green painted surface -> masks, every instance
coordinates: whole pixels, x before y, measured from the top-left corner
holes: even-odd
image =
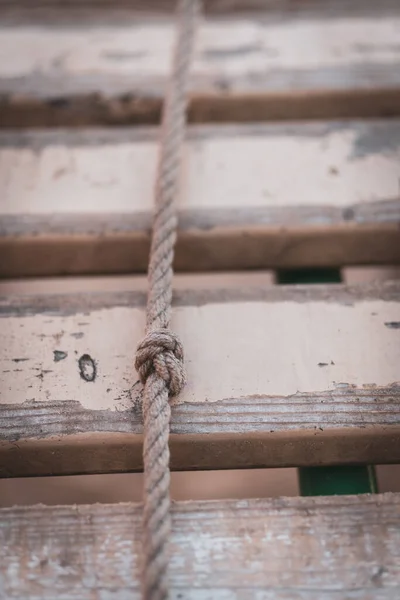
[[[306,496],[359,494],[366,493],[377,493],[375,470],[373,466],[332,466],[330,467],[316,467],[302,468],[298,470],[299,483],[301,495]],[[278,284],[316,284],[341,283],[342,281],[340,269],[331,268],[323,269],[291,269],[279,271],[277,275]]]
[[[377,493],[377,486],[374,467],[368,466],[333,466],[331,467],[312,467],[299,469],[298,473],[300,490],[302,496],[339,495],[346,495],[368,493]]]
[[[294,269],[282,270],[277,272],[277,280],[279,284],[313,284],[336,283],[341,283],[342,281],[340,270],[333,268],[316,268],[310,269]]]

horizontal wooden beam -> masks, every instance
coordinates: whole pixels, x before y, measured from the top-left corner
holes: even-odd
[[[175,267],[179,271],[188,271],[305,266],[339,266],[349,264],[400,264],[400,201],[398,183],[400,176],[399,150],[400,120],[366,122],[194,127],[190,130],[183,160],[181,189],[179,199],[179,230]],[[13,132],[0,132],[0,276],[7,277],[75,274],[144,272],[147,267],[153,203],[153,191],[158,152],[158,132],[154,129],[137,128],[124,130]]]
[[[209,16],[201,25],[192,73],[189,118],[194,122],[293,119],[376,117],[398,116],[400,112],[400,81],[398,31],[400,15],[398,4],[389,0],[372,9],[372,2],[365,3],[341,3],[335,8],[336,3],[308,2],[305,9],[292,10],[294,3],[286,3],[289,9],[281,11],[282,2],[254,2],[246,4],[256,12]],[[25,3],[15,6],[4,2],[0,12],[4,17],[0,31],[0,55],[5,57],[0,66],[0,127],[114,125],[158,122],[168,76],[175,24],[172,13],[143,14],[137,2],[135,10],[123,10],[110,20],[111,7],[92,12],[88,3],[79,9],[76,2],[60,11],[52,1],[39,11]]]
[[[0,0],[0,15],[13,15],[15,19],[22,19],[27,15],[33,16],[37,13],[48,22],[51,18],[60,14],[65,18],[69,15],[79,14],[86,15],[90,12],[95,20],[104,15],[109,18],[118,17],[123,10],[124,15],[139,12],[150,14],[171,13],[176,7],[176,0]],[[277,12],[281,14],[287,12],[303,15],[325,14],[327,18],[339,15],[346,15],[350,17],[354,15],[369,13],[381,15],[387,11],[396,11],[398,4],[396,0],[383,0],[379,8],[374,0],[324,0],[323,4],[320,0],[257,0],[202,0],[203,9],[206,14],[229,14],[237,12],[260,11],[268,11],[268,14]]]
[[[174,302],[173,327],[184,340],[189,383],[173,408],[171,427],[172,468],[177,470],[363,463],[395,463],[400,461],[400,388],[398,384],[400,281],[360,287],[328,286],[270,286],[251,288],[176,291]],[[144,334],[144,292],[113,292],[108,293],[42,296],[18,296],[0,299],[1,331],[0,475],[9,476],[131,471],[142,469],[141,387],[133,367],[136,346]]]
[[[334,600],[339,597],[381,600],[392,600],[400,595],[400,493],[355,497],[283,498],[275,499],[176,503],[173,508],[173,523],[170,576],[173,597],[194,600],[198,598],[255,598],[285,600],[289,598],[317,600]],[[67,600],[89,600],[100,594],[104,598],[140,598],[141,508],[134,504],[94,505],[89,506],[17,507],[1,510],[2,540],[0,547],[0,574],[4,598],[26,598],[35,596],[45,600],[53,600],[55,594]]]

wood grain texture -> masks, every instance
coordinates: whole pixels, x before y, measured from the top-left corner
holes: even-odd
[[[175,267],[178,271],[356,264],[400,264],[400,204],[398,184],[400,177],[400,120],[384,121],[284,125],[195,127],[190,130],[183,162],[181,190],[178,200],[180,222]],[[0,133],[0,275],[9,277],[145,271],[147,267],[154,181],[157,157],[157,132],[153,129],[137,128],[124,130],[14,132]]]
[[[189,116],[192,121],[248,121],[272,119],[375,117],[399,115],[400,96],[399,53],[399,7],[390,0],[376,13],[369,2],[363,12],[359,2],[351,17],[347,16],[343,3],[336,11],[330,2],[330,10],[314,2],[308,11],[283,11],[280,18],[265,3],[264,12],[211,16],[202,24],[192,78]],[[106,10],[106,17],[90,20],[75,12],[75,19],[53,11],[53,18],[18,20],[19,7],[13,8],[16,19],[5,19],[0,33],[0,92],[1,100],[0,127],[10,127],[145,123],[158,122],[168,71],[174,24],[171,14],[144,15],[131,10],[114,23],[109,22],[110,10]]]
[[[400,388],[398,384],[400,285],[397,281],[352,288],[340,286],[292,286],[178,291],[174,297],[173,326],[184,342],[189,383],[174,407],[171,428],[172,469],[230,468],[362,462],[373,463],[394,463],[400,461]],[[141,389],[133,368],[133,357],[144,330],[144,292],[113,292],[96,294],[10,297],[0,300],[2,336],[0,406],[0,471],[3,476],[12,476],[141,470],[142,429],[140,403]]]
[[[400,593],[400,494],[384,494],[358,497],[283,498],[279,499],[177,503],[173,510],[173,522],[171,570],[172,597],[194,600],[251,600],[335,600],[342,597],[351,600],[396,600]],[[96,596],[105,600],[122,600],[139,597],[141,506],[132,504],[61,507],[38,506],[0,510],[0,592],[4,599],[53,600],[55,594],[64,600],[90,600]]]

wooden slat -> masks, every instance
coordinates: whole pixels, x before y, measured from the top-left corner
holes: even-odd
[[[347,267],[342,270],[342,281],[347,284],[351,285],[358,284],[375,282],[393,280],[400,280],[400,267],[371,267],[365,266],[363,267]]]
[[[173,15],[176,8],[176,0],[0,0],[0,14],[2,24],[75,24],[78,22],[88,24],[120,24],[127,21],[132,21],[133,14],[138,17],[147,18],[151,15]],[[287,13],[293,16],[311,19],[320,18],[348,18],[374,16],[381,18],[384,16],[389,17],[398,11],[398,0],[385,0],[378,5],[374,0],[323,0],[290,0],[202,0],[203,13],[207,16],[236,16],[261,13],[272,19],[280,18]]]
[[[87,277],[68,277],[33,279],[6,279],[0,281],[0,296],[25,294],[31,295],[67,293],[104,292],[117,291],[121,292],[134,291],[146,292],[148,288],[148,280],[146,275],[140,276],[125,275],[104,277],[99,276]],[[191,289],[203,290],[236,288],[241,286],[252,287],[271,285],[275,284],[275,274],[271,271],[249,271],[235,272],[229,272],[185,274],[174,274],[173,281],[173,287],[175,291]],[[385,280],[383,274],[380,280]]]
[[[386,494],[370,496],[325,498],[287,498],[264,500],[177,503],[173,509],[173,531],[171,541],[171,574],[172,598],[198,599],[329,600],[340,598],[359,600],[394,600],[400,596],[400,494]],[[16,598],[51,600],[56,596],[66,600],[90,600],[95,597],[109,600],[138,599],[140,594],[141,507],[133,504],[99,505],[63,507],[24,507],[1,510],[0,576],[2,596],[5,600]]]
[[[362,463],[373,464],[400,462],[400,388],[398,383],[399,345],[400,281],[353,288],[338,286],[291,286],[180,291],[175,293],[173,323],[185,346],[189,382],[173,410],[171,429],[172,469],[198,469]],[[2,476],[15,476],[141,470],[141,432],[140,385],[133,367],[134,351],[144,332],[144,292],[112,292],[104,293],[2,298],[0,305],[2,340],[1,349],[0,472]]]
[[[182,185],[179,199],[180,227],[175,266],[179,271],[354,264],[400,264],[400,200],[399,193],[400,167],[400,120],[347,123],[245,126],[195,127],[190,131],[182,167]],[[66,274],[145,271],[147,267],[155,172],[158,152],[158,136],[155,130],[137,128],[132,130],[51,131],[0,133],[0,276],[37,276]]]
[[[143,498],[143,473],[115,473],[113,474],[84,475],[57,477],[0,478],[0,508],[12,507],[17,505],[30,506],[38,504],[55,505],[68,505],[98,503],[141,502]],[[170,481],[170,494],[173,501],[243,499],[289,496],[299,496],[297,469],[284,468],[254,469],[204,471],[172,471]],[[400,478],[397,486],[397,476],[400,472],[400,465],[385,465],[378,468],[378,474],[384,469],[382,492],[393,491],[400,491]]]
[[[389,0],[372,9],[372,2],[355,3],[356,11],[345,12],[349,3],[330,4],[327,10],[322,2],[310,2],[306,11],[283,11],[278,19],[279,7],[270,13],[268,1],[263,12],[211,16],[201,25],[191,86],[190,120],[198,122],[277,119],[363,117],[399,115],[400,105],[400,13],[398,3]],[[132,9],[110,21],[110,10],[104,10],[102,15],[86,9],[86,20],[75,12],[50,11],[49,17],[42,9],[43,21],[31,17],[36,7],[24,11],[7,3],[2,8],[5,17],[0,32],[0,87],[1,102],[0,127],[14,127],[64,125],[151,123],[158,121],[167,78],[174,35],[174,20],[171,14],[144,15]]]
[[[169,13],[176,8],[176,0],[0,0],[0,8],[5,15],[10,14],[34,15],[38,13],[48,19],[53,15],[62,14],[67,15],[78,11],[85,16],[90,10],[94,18],[105,15],[112,19],[114,14],[118,15],[120,11],[139,11],[149,13]],[[281,14],[287,12],[305,14],[313,14],[317,10],[327,15],[340,13],[350,15],[367,12],[381,15],[385,10],[394,10],[397,6],[397,0],[385,0],[379,8],[373,0],[324,0],[323,4],[318,0],[256,0],[203,0],[202,5],[205,14],[221,14],[254,11],[267,11],[271,13],[277,11]]]

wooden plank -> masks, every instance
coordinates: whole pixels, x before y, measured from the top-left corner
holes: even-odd
[[[227,14],[237,12],[260,11],[276,12],[280,13],[287,12],[305,14],[321,12],[327,15],[344,14],[351,15],[368,11],[374,14],[382,14],[382,10],[393,10],[398,6],[396,0],[385,0],[382,4],[382,8],[378,8],[374,0],[324,0],[323,4],[318,0],[256,0],[203,0],[202,4],[205,14]],[[10,13],[34,15],[36,13],[49,16],[53,13],[70,14],[76,11],[85,14],[90,10],[94,17],[100,15],[107,15],[109,19],[123,10],[128,14],[133,11],[138,11],[146,13],[170,13],[176,6],[176,0],[0,0],[0,9],[5,16]]]
[[[0,296],[25,294],[30,295],[68,293],[66,294],[76,293],[114,291],[137,291],[146,292],[148,288],[148,281],[147,276],[140,276],[124,275],[126,276],[92,277],[68,277],[33,279],[16,279],[0,281]],[[275,284],[275,274],[271,271],[254,271],[236,272],[232,271],[228,273],[224,272],[213,273],[179,274],[174,274],[173,281],[173,287],[175,291],[193,289],[202,290],[236,288],[242,286],[257,287]]]
[[[68,505],[98,503],[141,502],[143,497],[143,473],[117,473],[112,474],[84,475],[57,477],[0,478],[0,508],[40,504],[53,505]],[[172,472],[170,480],[170,494],[173,501],[203,500],[244,499],[289,496],[299,496],[297,469],[283,468],[255,469]],[[380,468],[385,470],[382,492],[398,491],[397,476],[400,472],[400,465],[385,465]]]
[[[400,99],[400,12],[398,4],[390,0],[372,11],[370,1],[363,12],[361,4],[347,15],[343,1],[335,11],[332,1],[328,10],[315,1],[307,11],[270,13],[267,2],[263,12],[210,16],[201,25],[193,69],[189,118],[194,122],[217,121],[241,121],[273,119],[373,117],[399,115]],[[0,87],[1,104],[0,127],[10,127],[146,123],[158,122],[167,78],[174,35],[174,18],[169,14],[146,15],[131,10],[114,22],[109,21],[110,10],[105,10],[103,17],[84,19],[78,14],[64,18],[65,12],[53,13],[53,19],[40,21],[28,17],[35,9],[28,10],[24,21],[17,6],[14,18],[5,19],[0,30]]]
[[[16,279],[4,279],[0,281],[0,296],[25,294],[30,295],[115,291],[146,291],[148,286],[147,275],[115,275],[113,276],[70,277]],[[276,274],[271,270],[241,271],[198,273],[194,274],[186,273],[174,273],[173,286],[176,291],[191,289],[207,290],[212,289],[247,287],[257,287],[276,284]],[[340,270],[341,282],[353,286],[358,284],[373,283],[400,279],[400,267],[346,267]],[[319,283],[332,283],[330,280]]]
[[[204,127],[192,127],[183,159],[181,192],[178,198],[180,221],[175,267],[177,271],[356,264],[400,264],[400,200],[398,183],[400,179],[400,120],[386,121]],[[158,151],[158,138],[156,130],[136,128],[128,130],[49,131],[0,133],[0,275],[4,277],[145,271],[147,267],[154,182]]]
[[[0,15],[2,24],[56,24],[65,23],[74,24],[78,21],[87,24],[120,24],[127,21],[132,21],[132,15],[146,17],[150,15],[173,15],[176,8],[176,0],[0,0]],[[348,19],[357,16],[390,16],[399,9],[397,0],[385,0],[378,6],[374,0],[324,0],[323,4],[320,0],[273,0],[202,0],[203,13],[207,16],[211,15],[236,16],[234,14],[267,13],[269,18],[280,19],[285,12],[298,17],[311,19],[324,17],[325,19],[344,17]]]
[[[176,470],[364,463],[375,464],[400,462],[400,388],[398,383],[400,283],[395,281],[367,287],[319,286],[276,286],[180,291],[175,293],[173,326],[184,342],[189,383],[174,406],[171,427],[172,468]],[[26,295],[0,299],[0,313],[2,317],[0,435],[0,474],[9,476],[131,471],[141,470],[142,427],[140,403],[141,388],[133,367],[133,357],[144,330],[144,292],[112,292],[31,297]]]
[[[171,582],[173,598],[198,599],[335,600],[339,597],[354,600],[395,600],[400,595],[400,494],[310,498],[282,498],[276,499],[177,503],[173,508],[173,529],[171,541]],[[90,600],[96,596],[108,600],[140,599],[141,506],[132,504],[98,505],[58,507],[35,506],[1,510],[0,579],[3,599],[18,598],[52,600],[56,595],[64,600]]]
[[[370,267],[366,266],[364,267],[347,267],[342,270],[343,282],[352,285],[357,284],[400,279],[400,267]]]

